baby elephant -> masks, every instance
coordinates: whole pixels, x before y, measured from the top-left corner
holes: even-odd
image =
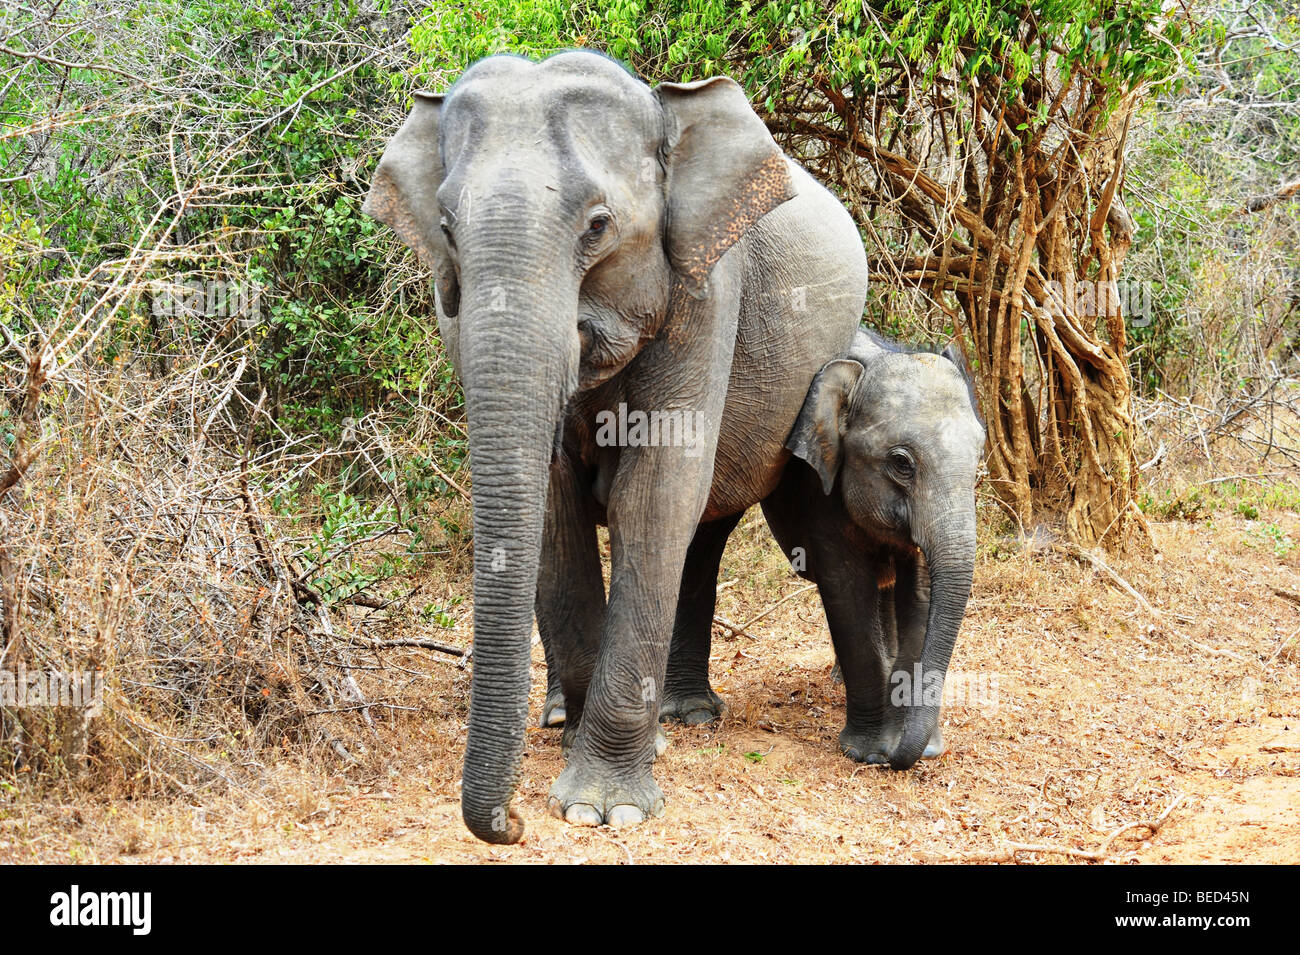
[[[839,741],[843,753],[858,761],[908,769],[918,758],[942,752],[939,717],[943,681],[969,595],[975,557],[975,477],[985,438],[960,352],[910,352],[860,330],[847,357],[829,362],[816,376],[787,444],[793,455],[776,490],[761,503],[769,526],[799,575],[817,583],[846,688],[847,720]],[[698,724],[721,714],[722,702],[709,686],[707,670],[718,566],[726,540],[740,515],[699,526],[686,561],[660,718]]]

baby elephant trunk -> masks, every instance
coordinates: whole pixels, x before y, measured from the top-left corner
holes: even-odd
[[[969,526],[948,534],[924,550],[930,574],[930,598],[925,639],[920,660],[919,683],[914,683],[899,743],[890,759],[891,769],[907,770],[921,757],[939,721],[944,680],[971,589],[975,556],[974,523],[971,519]]]

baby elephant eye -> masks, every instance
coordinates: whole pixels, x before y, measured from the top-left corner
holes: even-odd
[[[889,452],[887,460],[890,467],[899,477],[908,478],[913,476],[916,468],[915,463],[910,454],[904,449],[898,448]]]

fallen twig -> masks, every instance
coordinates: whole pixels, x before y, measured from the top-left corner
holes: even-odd
[[[1282,652],[1296,637],[1300,632],[1300,627],[1279,641],[1278,645],[1265,662],[1265,668],[1270,667],[1278,658]]]
[[[1064,554],[1085,560],[1095,569],[1109,578],[1136,601],[1146,611],[1159,619],[1166,620],[1170,615],[1153,605],[1126,580],[1097,555],[1068,542],[1061,542],[1053,545],[1053,549]],[[1248,665],[1255,665],[1253,661],[1231,651],[1207,646],[1185,635],[1173,627],[1166,626],[1167,632],[1209,655],[1226,657]],[[1151,646],[1156,645],[1138,634],[1139,641]]]
[[[1274,586],[1270,586],[1270,590],[1276,595],[1285,599],[1296,605],[1300,605],[1300,595]]]
[[[741,631],[746,630],[755,623],[764,618],[770,614],[783,604],[796,597],[808,591],[816,588],[817,584],[807,584],[777,601],[741,625]]]
[[[376,650],[401,648],[405,647],[427,649],[448,654],[466,661],[472,654],[472,647],[464,648],[424,638],[398,638],[386,640],[367,640],[356,637],[350,637],[350,642],[354,645],[367,649]]]
[[[1151,839],[1167,821],[1173,810],[1185,800],[1185,795],[1180,794],[1174,798],[1166,809],[1154,820],[1142,820],[1128,823],[1114,830],[1103,843],[1099,851],[1102,855],[1106,854],[1112,844],[1118,836],[1133,829],[1145,827],[1149,832],[1140,838],[1142,842]]]
[[[712,618],[714,624],[722,627],[735,635],[744,636],[750,639],[757,640],[755,636],[749,633],[741,626],[733,623],[720,615],[716,615]]]
[[[1057,854],[1094,861],[1105,861],[1105,856],[1099,852],[1040,844],[1007,843],[1003,845],[999,851],[994,852],[940,857],[940,861],[967,863],[1019,863],[1017,853]]]
[[[1116,839],[1124,833],[1140,828],[1145,828],[1149,831],[1140,838],[1143,842],[1153,837],[1168,820],[1173,810],[1187,798],[1180,794],[1173,799],[1169,805],[1156,819],[1136,821],[1124,824],[1110,833],[1098,849],[1088,850],[1043,844],[1004,843],[996,852],[973,855],[952,856],[944,857],[942,861],[971,863],[975,862],[1018,863],[1018,853],[1051,854],[1097,862],[1107,861],[1110,857],[1110,850]]]

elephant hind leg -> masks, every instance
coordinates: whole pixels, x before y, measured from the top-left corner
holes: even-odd
[[[595,503],[590,494],[590,475],[565,453],[551,467],[545,531],[537,584],[536,617],[547,665],[547,694],[540,721],[542,727],[565,727],[570,734],[580,719],[598,650],[605,616],[606,598],[596,535]]]
[[[710,685],[708,673],[712,624],[716,603],[717,581],[721,558],[728,538],[743,515],[738,514],[698,526],[688,550],[683,570],[663,697],[659,714],[660,721],[696,725],[721,718],[727,706]]]
[[[564,693],[554,664],[548,660],[548,689],[539,724],[543,728],[561,728],[565,725],[567,716]]]

